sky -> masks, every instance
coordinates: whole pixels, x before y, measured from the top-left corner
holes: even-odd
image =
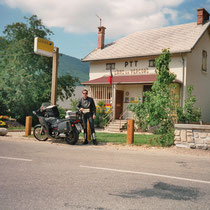
[[[97,34],[100,23],[99,16],[102,20],[102,25],[106,27],[105,38],[105,44],[106,44],[121,38],[133,32],[156,28],[188,23],[197,21],[197,8],[205,8],[210,14],[210,0],[58,0],[0,0],[0,36],[3,36],[3,29],[9,24],[17,22],[25,22],[24,16],[29,17],[32,15],[36,15],[42,20],[44,25],[53,31],[54,35],[49,38],[53,41],[55,46],[59,47],[59,52],[74,57],[81,59],[97,47]]]

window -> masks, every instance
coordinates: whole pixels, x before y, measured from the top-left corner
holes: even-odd
[[[89,87],[90,96],[94,98],[95,104],[98,104],[99,101],[103,101],[107,104],[110,104],[111,103],[112,93],[112,88],[111,86],[103,85],[93,85]]]
[[[155,60],[149,60],[149,67],[155,67]]]
[[[202,71],[207,72],[207,53],[204,49],[202,52]]]
[[[115,69],[115,63],[107,63],[106,66],[106,70]]]

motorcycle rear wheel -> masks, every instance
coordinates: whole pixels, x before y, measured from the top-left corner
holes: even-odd
[[[77,129],[75,129],[71,132],[70,133],[65,139],[68,144],[75,145],[77,142],[79,137],[79,133],[78,133]]]
[[[49,138],[48,137],[44,130],[43,126],[39,125],[37,125],[34,127],[33,133],[34,137],[38,140],[41,141],[45,141]]]

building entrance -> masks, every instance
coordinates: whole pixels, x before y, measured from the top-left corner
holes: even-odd
[[[116,98],[115,113],[115,118],[118,119],[119,119],[120,116],[123,112],[123,103],[124,95],[124,91],[120,90],[116,90]]]

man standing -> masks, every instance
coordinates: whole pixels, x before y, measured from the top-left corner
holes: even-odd
[[[91,130],[93,142],[94,145],[97,145],[96,137],[95,135],[94,120],[96,117],[96,107],[93,98],[89,97],[88,96],[88,90],[84,89],[82,92],[83,96],[77,105],[78,110],[82,112],[83,112],[83,117],[82,117],[84,129],[84,136],[85,142],[84,140],[83,144],[88,144],[87,135],[87,120],[89,120],[89,122]]]

